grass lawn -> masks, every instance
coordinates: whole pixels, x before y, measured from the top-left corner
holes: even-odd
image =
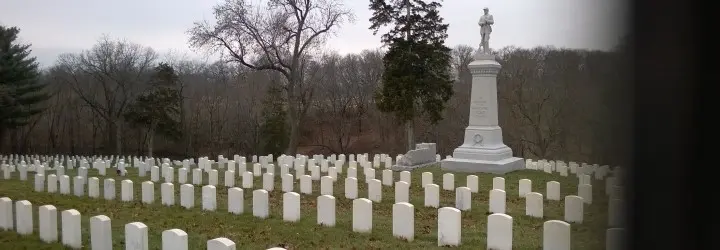
[[[270,193],[270,218],[259,219],[252,216],[252,190],[244,190],[244,215],[234,215],[227,212],[227,188],[222,186],[224,175],[221,169],[218,174],[220,185],[217,189],[217,211],[210,212],[201,210],[201,187],[195,186],[195,208],[187,210],[179,206],[179,184],[175,186],[175,206],[169,207],[160,205],[160,183],[155,183],[155,203],[148,205],[141,203],[141,182],[149,180],[149,175],[138,178],[136,168],[128,168],[128,177],[116,177],[113,171],[108,171],[108,177],[116,179],[117,200],[107,201],[102,198],[104,177],[100,176],[100,199],[33,191],[34,174],[28,173],[28,181],[20,181],[18,171],[14,172],[11,180],[0,179],[0,197],[10,197],[13,201],[28,200],[33,204],[33,217],[35,228],[34,236],[20,236],[13,232],[0,232],[0,246],[9,249],[64,249],[59,243],[51,244],[42,243],[39,238],[37,208],[43,205],[54,205],[58,211],[58,228],[61,224],[60,212],[69,209],[75,209],[82,214],[83,247],[89,248],[89,217],[106,214],[112,221],[114,248],[124,249],[124,224],[140,221],[149,227],[149,239],[150,249],[161,249],[161,231],[177,228],[188,233],[189,249],[205,249],[207,240],[224,236],[235,242],[239,249],[264,249],[277,246],[293,249],[437,249],[437,209],[424,207],[424,193],[420,185],[422,172],[433,172],[434,182],[442,187],[442,170],[437,166],[414,170],[410,190],[410,201],[415,207],[415,239],[411,243],[392,237],[392,205],[394,201],[394,187],[383,186],[382,202],[373,204],[373,233],[352,233],[352,201],[344,197],[344,181],[347,171],[338,174],[339,179],[333,187],[336,198],[336,227],[316,226],[316,198],[319,194],[319,181],[313,181],[313,195],[301,195],[301,220],[295,223],[283,222],[282,217],[282,202],[281,179],[276,175],[275,190]],[[532,191],[546,195],[546,182],[555,180],[561,183],[561,197],[577,194],[578,178],[573,175],[568,177],[531,170],[522,170],[505,175],[507,196],[506,213],[513,217],[513,249],[541,249],[543,224],[547,220],[563,220],[564,201],[544,201],[544,219],[531,218],[525,215],[525,199],[518,196],[518,180],[525,178],[532,180]],[[607,200],[604,190],[604,181],[593,180],[593,205],[585,205],[584,220],[583,224],[572,224],[572,249],[604,249],[605,233],[607,226]],[[494,175],[478,174],[479,180],[479,193],[472,193],[472,209],[462,213],[462,228],[461,249],[485,249],[486,243],[488,197]],[[134,181],[134,202],[120,202],[120,182],[123,178]],[[440,206],[455,206],[455,192],[440,189]],[[363,171],[358,169],[359,197],[367,197],[367,187]],[[467,174],[455,173],[455,187],[465,186]],[[254,188],[262,186],[262,177],[255,177]],[[76,175],[76,169],[65,171],[71,178]],[[97,170],[89,169],[88,177],[97,176]],[[236,186],[241,186],[241,178],[236,175]],[[296,179],[294,191],[299,193],[299,183]],[[382,173],[379,168],[375,177],[381,179]],[[188,181],[192,181],[192,173],[188,172]],[[399,173],[395,172],[395,181],[399,181]],[[202,180],[207,184],[207,173]],[[252,164],[248,164],[248,170],[252,170]]]

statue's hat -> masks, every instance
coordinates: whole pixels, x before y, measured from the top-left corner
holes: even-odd
[[[484,7],[483,10],[489,10],[489,8],[488,7]]]

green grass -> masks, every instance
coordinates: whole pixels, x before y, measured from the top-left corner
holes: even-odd
[[[313,181],[313,195],[301,195],[301,221],[293,223],[282,221],[282,195],[280,178],[276,177],[275,190],[270,193],[270,218],[260,219],[252,217],[252,190],[244,190],[244,215],[235,215],[227,212],[227,189],[222,186],[224,174],[219,170],[219,185],[217,189],[217,211],[201,211],[200,186],[195,188],[195,208],[187,210],[179,206],[179,185],[175,187],[175,206],[169,207],[160,205],[160,184],[155,184],[155,203],[151,205],[141,204],[141,182],[150,179],[149,174],[145,177],[138,177],[136,169],[128,167],[129,175],[125,177],[116,177],[114,172],[108,171],[108,177],[116,179],[117,200],[107,201],[102,198],[104,177],[100,176],[100,199],[33,191],[34,176],[29,173],[27,181],[20,181],[16,171],[11,180],[0,180],[0,197],[10,197],[13,201],[28,200],[33,204],[35,231],[32,236],[20,236],[13,232],[0,232],[0,245],[14,249],[63,249],[60,243],[48,244],[40,241],[37,229],[37,207],[44,205],[54,205],[59,211],[76,208],[82,215],[83,245],[89,249],[89,217],[106,214],[112,221],[114,248],[124,249],[124,224],[140,221],[149,227],[149,239],[150,249],[161,249],[161,231],[177,228],[188,233],[189,249],[205,249],[207,240],[222,237],[228,238],[236,243],[239,249],[264,249],[276,246],[294,249],[437,249],[437,209],[424,207],[424,194],[420,185],[422,172],[433,172],[434,182],[442,187],[442,170],[436,166],[415,170],[412,174],[410,201],[415,207],[415,239],[411,243],[392,237],[392,205],[394,201],[394,187],[383,186],[382,202],[373,204],[373,228],[371,233],[352,233],[352,201],[344,198],[344,170],[334,187],[336,199],[336,227],[316,226],[316,199],[319,194],[319,181]],[[532,180],[532,191],[544,194],[546,182],[555,180],[561,182],[561,196],[576,195],[578,180],[574,175],[567,177],[531,170],[525,170],[505,174],[507,196],[506,213],[513,217],[513,249],[541,249],[543,223],[548,220],[563,220],[564,201],[544,201],[544,219],[532,218],[525,215],[525,199],[518,197],[518,180],[525,178]],[[572,224],[572,249],[604,249],[605,230],[607,226],[607,200],[604,190],[604,181],[593,181],[593,204],[585,206],[584,220],[583,224]],[[479,173],[479,193],[472,193],[472,210],[462,212],[462,228],[461,249],[483,249],[486,245],[488,197],[494,175]],[[119,201],[120,183],[124,178],[134,181],[134,202],[123,202]],[[440,190],[440,206],[454,206],[455,192]],[[364,172],[359,168],[358,173],[359,197],[367,197],[367,186],[364,182]],[[465,186],[467,174],[455,173],[455,187]],[[255,177],[254,188],[262,186],[262,177]],[[97,176],[97,170],[91,169],[87,177]],[[76,176],[76,170],[66,170],[66,175]],[[241,186],[241,178],[236,175],[236,186]],[[382,173],[379,168],[375,177],[381,179]],[[296,180],[294,190],[299,193],[299,184]],[[188,172],[188,181],[192,181],[192,173]],[[399,181],[399,173],[395,172],[395,181]],[[207,184],[207,173],[202,180]],[[58,227],[62,223],[58,214]],[[248,169],[252,170],[252,164],[248,164]]]

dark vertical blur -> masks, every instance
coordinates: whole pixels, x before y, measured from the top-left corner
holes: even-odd
[[[634,22],[633,29],[635,60],[635,160],[631,177],[632,189],[627,197],[630,204],[630,228],[631,249],[700,249],[698,239],[702,226],[710,221],[704,211],[694,205],[698,192],[690,189],[702,181],[704,168],[709,167],[698,158],[700,141],[697,137],[702,129],[694,116],[697,107],[698,75],[693,71],[698,64],[693,51],[697,47],[693,19],[699,16],[691,10],[692,1],[647,0],[635,0],[634,5]],[[690,177],[690,171],[696,172]]]

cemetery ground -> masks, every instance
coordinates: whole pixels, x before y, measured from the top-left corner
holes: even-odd
[[[151,204],[141,203],[141,183],[150,180],[150,175],[139,177],[136,168],[128,168],[127,176],[117,176],[113,170],[105,176],[99,176],[96,169],[88,169],[88,177],[98,177],[100,181],[100,198],[87,197],[87,188],[83,197],[44,192],[35,192],[33,186],[33,176],[28,173],[28,180],[22,182],[18,177],[19,173],[14,171],[10,180],[0,180],[0,197],[9,197],[15,201],[28,199],[33,205],[34,235],[21,236],[12,231],[0,231],[0,245],[14,249],[65,249],[60,242],[48,244],[41,241],[38,235],[37,208],[43,205],[54,205],[58,212],[74,208],[82,214],[82,239],[84,248],[89,248],[89,220],[91,216],[106,215],[111,219],[114,249],[124,249],[124,225],[133,222],[142,222],[148,226],[149,249],[161,249],[161,232],[175,227],[188,233],[188,249],[205,249],[207,241],[218,237],[225,237],[235,242],[239,249],[264,249],[277,246],[293,249],[436,249],[437,245],[438,209],[424,206],[424,192],[421,186],[421,173],[429,172],[433,173],[433,183],[440,185],[440,207],[455,207],[455,191],[442,190],[443,172],[438,165],[412,170],[409,202],[415,206],[415,239],[410,242],[393,237],[392,230],[392,206],[394,202],[394,186],[382,186],[382,202],[372,204],[372,233],[358,233],[352,231],[352,201],[344,196],[345,171],[338,173],[338,179],[334,184],[333,193],[336,198],[336,223],[333,228],[317,224],[316,197],[320,195],[320,181],[312,181],[312,195],[299,193],[299,180],[294,181],[294,191],[301,194],[301,216],[299,222],[287,222],[282,219],[283,199],[279,175],[275,177],[275,189],[269,193],[270,215],[266,220],[252,216],[252,191],[262,187],[262,176],[255,176],[252,190],[244,190],[244,212],[239,215],[228,213],[228,188],[222,185],[224,175],[220,174],[217,189],[217,211],[204,211],[201,207],[201,186],[195,186],[195,207],[187,209],[179,205],[179,184],[175,183],[175,206],[163,206],[160,201],[160,182],[154,185],[155,201]],[[535,170],[523,170],[502,175],[505,179],[506,201],[506,213],[513,218],[513,249],[542,249],[543,222],[550,220],[563,220],[564,200],[556,201],[544,199],[544,218],[535,218],[525,215],[525,198],[518,196],[518,183],[520,179],[531,179],[533,192],[546,193],[546,182],[551,181],[560,181],[561,197],[577,194],[578,178],[573,174],[567,177]],[[607,197],[604,192],[604,181],[592,179],[593,204],[585,204],[583,223],[571,223],[571,249],[604,249],[605,231],[607,227]],[[477,249],[486,247],[489,192],[492,188],[492,178],[497,175],[477,173],[479,180],[479,191],[472,194],[472,210],[462,212],[462,238],[461,249]],[[124,202],[119,199],[120,182],[126,179],[133,180],[134,198],[132,202]],[[102,197],[105,178],[115,178],[117,197],[113,200],[106,200]],[[357,172],[359,198],[367,198],[368,191],[363,171],[360,167]],[[455,173],[455,187],[465,186],[467,173]],[[66,175],[76,176],[78,168],[65,170]],[[241,186],[242,178],[236,174],[235,187]],[[208,174],[203,172],[203,186],[208,183]],[[399,181],[399,172],[393,172],[394,181]],[[381,176],[381,171],[377,171],[376,176]]]

